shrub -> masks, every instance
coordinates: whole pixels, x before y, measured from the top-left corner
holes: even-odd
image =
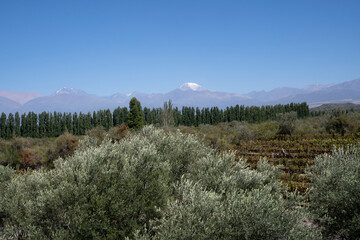
[[[22,153],[26,152],[31,147],[32,143],[28,140],[24,138],[13,138],[15,139],[7,140],[1,140],[0,149],[0,164],[5,165],[19,169],[20,168],[28,167],[27,163],[24,163]]]
[[[98,146],[90,137],[86,137],[78,150],[64,159],[60,158],[54,161],[54,169],[48,170],[25,171],[24,175],[19,175],[10,179],[7,175],[1,198],[4,228],[0,233],[0,238],[35,239],[122,239],[126,238],[152,239],[319,239],[320,235],[302,223],[307,213],[299,206],[297,197],[287,197],[285,202],[282,194],[287,192],[281,186],[279,179],[279,170],[264,160],[259,163],[256,170],[251,170],[243,160],[236,162],[233,154],[229,153],[217,154],[198,140],[192,135],[183,134],[179,131],[172,133],[147,126],[118,142],[107,138]]]
[[[98,126],[96,127],[86,131],[85,135],[89,136],[89,137],[97,139],[98,145],[100,145],[102,141],[103,141],[107,134],[107,133],[103,126]]]
[[[109,129],[108,136],[109,137],[115,141],[119,141],[129,134],[129,127],[125,126],[127,125],[122,124],[120,127],[111,127],[113,128]]]
[[[341,134],[341,136],[344,136],[348,127],[349,127],[349,124],[344,116],[340,116],[336,117],[331,116],[326,125],[326,130],[327,132],[332,134],[337,133]]]
[[[251,128],[250,124],[249,124],[246,122],[239,122],[233,121],[233,123],[232,121],[233,127],[232,131],[234,135],[233,141],[233,144],[239,144],[243,141],[247,141],[254,140],[255,138],[255,134],[253,130]]]
[[[277,122],[275,121],[268,121],[260,123],[259,123],[255,125],[255,130],[256,136],[261,137],[271,138],[275,137],[279,129],[279,126]]]
[[[294,132],[295,128],[295,122],[297,118],[297,113],[295,112],[289,112],[287,113],[281,113],[277,114],[278,121],[279,123],[279,127],[278,134],[283,135],[290,135]]]
[[[1,231],[1,230],[4,226],[3,220],[5,217],[4,201],[5,201],[4,195],[6,188],[6,186],[10,181],[14,174],[14,170],[8,167],[3,167],[5,166],[0,165],[0,233]]]
[[[76,149],[78,145],[78,139],[70,133],[66,132],[57,138],[54,143],[53,146],[50,147],[48,151],[48,157],[49,161],[48,163],[51,167],[52,165],[54,160],[58,159],[60,156],[60,158],[64,158],[73,154]]]
[[[167,210],[161,219],[152,223],[152,228],[148,229],[149,235],[140,235],[137,239],[150,239],[150,234],[154,235],[153,239],[321,239],[321,235],[315,230],[308,227],[301,221],[307,217],[304,209],[299,207],[296,195],[291,196],[284,202],[282,191],[284,191],[278,179],[280,173],[278,169],[268,164],[263,160],[259,162],[258,170],[250,170],[243,159],[236,163],[232,154],[223,154],[216,156],[206,156],[191,166],[192,170],[182,178],[180,184],[176,185],[177,199],[168,202]]]
[[[312,182],[309,195],[312,212],[318,217],[316,219],[318,224],[323,227],[324,234],[330,236],[336,236],[347,239],[357,239],[360,235],[360,146],[351,146],[346,149],[341,148],[335,149],[331,155],[323,155],[316,158],[313,165],[309,168],[308,172]]]
[[[70,157],[54,161],[54,169],[49,171],[28,171],[25,175],[14,178],[8,185],[4,194],[5,201],[3,205],[6,215],[4,231],[0,237],[7,238],[15,235],[25,239],[91,239],[95,238],[122,239],[148,224],[149,220],[161,217],[161,213],[157,209],[163,209],[170,194],[171,181],[180,177],[187,169],[188,164],[204,155],[210,151],[193,136],[180,134],[168,135],[151,127],[147,127],[117,143],[113,143],[106,138],[100,146],[94,146],[90,143],[87,147],[77,151]]]

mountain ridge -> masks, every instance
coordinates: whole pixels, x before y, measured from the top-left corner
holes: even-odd
[[[109,96],[98,96],[94,94],[90,94],[80,89],[65,87],[48,96],[41,95],[31,99],[23,104],[4,97],[0,96],[0,112],[27,112],[32,111],[36,112],[49,111],[72,112],[85,112],[108,108],[113,109],[119,106],[127,106],[132,97],[136,97],[141,103],[143,107],[161,107],[164,102],[171,99],[174,105],[178,107],[184,106],[197,107],[211,107],[216,106],[222,108],[238,104],[241,105],[266,105],[283,104],[293,102],[307,102],[311,107],[315,107],[325,103],[360,103],[360,79],[355,79],[337,84],[321,85],[311,85],[304,88],[284,87],[276,88],[269,91],[253,91],[246,94],[222,92],[208,89],[196,83],[188,82],[173,90],[166,93],[152,93],[150,94],[138,92],[124,93],[115,93]],[[37,96],[35,92],[32,96]]]

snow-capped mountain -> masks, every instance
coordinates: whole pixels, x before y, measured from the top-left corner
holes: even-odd
[[[0,97],[0,112],[27,112],[31,111],[38,112],[47,111],[70,112],[90,112],[102,109],[113,109],[119,106],[121,107],[128,106],[129,102],[132,97],[136,97],[141,103],[143,107],[161,107],[165,101],[172,100],[174,106],[180,107],[184,106],[203,107],[211,107],[216,106],[222,108],[238,104],[249,105],[271,105],[280,103],[301,102],[305,101],[311,106],[315,107],[325,103],[343,103],[347,102],[356,103],[360,103],[360,79],[337,84],[327,85],[312,85],[301,89],[288,87],[278,88],[269,91],[251,92],[247,94],[229,93],[210,90],[195,83],[185,83],[178,88],[166,93],[156,93],[150,94],[137,92],[125,93],[116,93],[110,96],[103,97],[87,93],[78,89],[63,87],[50,96],[42,96],[34,98],[22,105],[5,97]]]
[[[87,95],[87,93],[81,90],[73,88],[64,87],[56,91],[53,95],[53,96],[66,95]]]
[[[209,91],[208,89],[204,88],[201,86],[195,83],[187,82],[189,83],[185,83],[179,87],[180,90],[185,91]]]
[[[178,88],[174,90],[167,93],[161,94],[148,94],[136,92],[129,94],[125,94],[117,93],[107,98],[120,104],[127,105],[132,97],[136,97],[142,104],[142,106],[151,107],[161,107],[165,101],[172,100],[174,106],[180,107],[184,106],[203,107],[211,107],[213,106],[224,107],[228,106],[242,102],[246,104],[249,103],[250,97],[240,94],[219,92],[210,90],[203,87],[198,84],[194,83],[185,83]]]

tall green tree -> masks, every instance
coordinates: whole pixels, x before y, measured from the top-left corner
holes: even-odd
[[[20,128],[21,124],[20,126],[20,116],[18,112],[16,112],[15,115],[15,136],[19,137],[21,135]]]
[[[6,128],[6,138],[10,139],[11,138],[14,136],[15,132],[15,121],[14,116],[11,112],[8,116],[8,118],[6,122],[7,127]]]
[[[26,134],[26,115],[24,112],[21,116],[21,120],[20,133],[22,137],[23,135],[23,138]]]
[[[31,111],[30,118],[31,133],[31,137],[34,138],[38,137],[38,115],[36,113],[32,112]]]
[[[1,130],[0,135],[1,138],[6,138],[6,121],[7,117],[5,113],[3,112],[1,115],[0,122],[0,126]]]
[[[142,110],[141,103],[134,97],[130,100],[129,105],[129,112],[127,116],[127,120],[129,127],[136,130],[141,129],[144,125],[145,121],[144,119],[144,115]]]
[[[112,114],[110,110],[111,109],[107,109],[106,111],[105,109],[104,115],[105,121],[104,126],[107,131],[113,126]]]
[[[39,137],[45,137],[46,135],[46,117],[45,117],[47,113],[45,112],[41,112],[43,113],[39,114]]]
[[[78,135],[79,133],[79,123],[78,114],[75,112],[73,115],[73,133],[74,135]]]

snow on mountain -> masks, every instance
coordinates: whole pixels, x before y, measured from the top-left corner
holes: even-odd
[[[141,103],[142,107],[161,107],[165,101],[171,99],[175,107],[189,106],[194,107],[211,107],[216,106],[222,108],[229,106],[240,105],[271,105],[280,103],[301,102],[305,101],[311,106],[320,105],[324,103],[342,103],[351,102],[356,103],[360,102],[360,79],[355,80],[333,85],[313,85],[302,89],[287,87],[278,88],[268,91],[252,92],[248,94],[230,93],[209,90],[195,83],[185,83],[178,88],[166,93],[156,93],[150,94],[137,92],[125,93],[116,93],[110,96],[102,97],[93,94],[89,94],[81,90],[67,87],[60,89],[50,96],[41,96],[33,99],[27,102],[22,106],[16,102],[0,96],[0,112],[9,112],[13,111],[26,112],[32,111],[37,112],[48,111],[71,112],[85,112],[103,109],[113,109],[117,107],[127,107],[131,98],[136,97]]]
[[[179,89],[183,91],[189,91],[187,90],[196,91],[205,91],[209,89],[204,88],[201,86],[195,83],[187,82],[189,83],[183,83],[185,84],[181,85]]]
[[[53,95],[73,94],[76,95],[86,95],[87,93],[81,90],[73,88],[64,87],[60,89],[56,91],[57,92]]]

